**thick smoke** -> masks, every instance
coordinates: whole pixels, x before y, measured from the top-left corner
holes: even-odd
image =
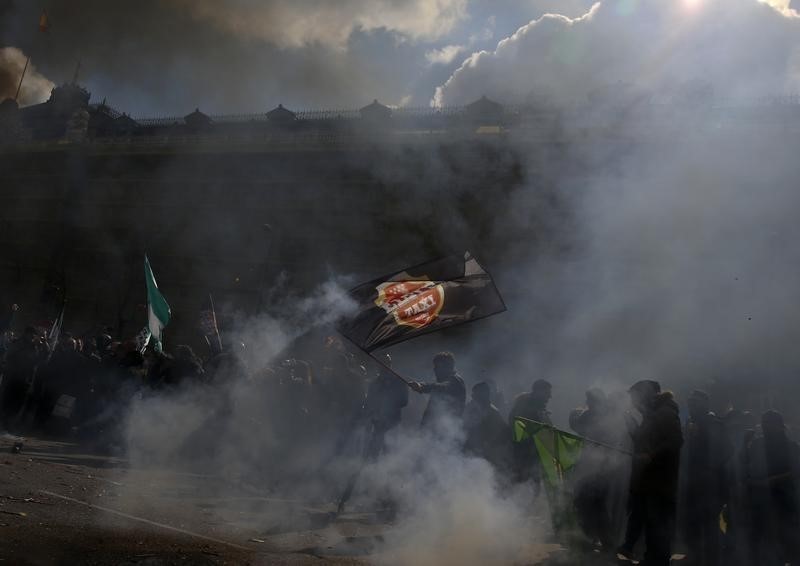
[[[745,399],[754,411],[771,405],[790,410],[775,392],[788,390],[800,365],[795,343],[800,327],[795,307],[800,287],[799,211],[796,107],[759,107],[743,117],[738,108],[674,95],[667,106],[651,105],[645,96],[630,98],[620,81],[643,93],[671,93],[699,78],[710,83],[718,98],[780,93],[796,85],[798,19],[788,5],[733,0],[690,3],[601,3],[581,18],[548,16],[526,25],[491,52],[474,54],[436,94],[438,104],[467,103],[483,93],[509,103],[548,97],[560,122],[549,130],[511,132],[507,140],[523,158],[521,181],[499,197],[455,192],[452,171],[471,172],[483,163],[468,152],[433,153],[423,172],[383,155],[365,167],[388,186],[409,188],[378,220],[365,214],[358,233],[381,235],[385,224],[408,225],[406,248],[420,254],[430,252],[419,225],[440,247],[484,246],[509,312],[447,336],[434,335],[393,349],[399,370],[429,371],[429,354],[447,345],[457,353],[459,369],[471,384],[483,377],[494,377],[510,398],[540,376],[554,382],[553,418],[562,425],[589,385],[622,390],[636,379],[652,378],[679,390],[697,386],[709,388],[718,409]],[[385,492],[400,503],[398,522],[386,535],[379,560],[397,564],[525,562],[523,540],[542,540],[546,530],[529,522],[529,495],[505,492],[486,463],[460,454],[456,426],[444,440],[396,434],[386,458],[364,471],[360,486],[370,502]],[[178,467],[255,484],[266,481],[278,461],[280,474],[293,473],[296,489],[330,503],[357,462],[346,456],[341,469],[322,472],[310,465],[325,457],[324,447],[287,435],[302,451],[291,460],[279,457],[285,432],[264,424],[266,403],[258,383],[240,376],[232,380],[224,393],[194,390],[136,400],[128,415],[125,438],[133,467]],[[278,362],[276,356],[294,337],[345,312],[340,284],[326,284],[308,299],[293,298],[269,316],[240,317],[227,340],[246,343],[238,358],[253,373]],[[471,199],[493,212],[489,227],[476,221],[460,204]],[[583,102],[600,88],[607,94],[602,103],[574,114],[566,102]],[[235,20],[223,18],[224,34],[239,28]],[[210,5],[201,3],[191,17],[205,18]],[[271,485],[280,494],[297,495],[279,483]],[[302,229],[315,230],[313,210]],[[426,207],[421,219],[419,202],[439,204]],[[271,521],[285,520],[265,508]]]
[[[390,449],[386,457],[366,470],[363,475],[363,486],[372,495],[389,495],[399,503],[401,513],[396,525],[386,533],[377,562],[385,564],[408,564],[433,565],[442,563],[471,565],[524,563],[531,559],[529,541],[541,542],[547,533],[546,528],[531,516],[532,494],[524,489],[511,490],[502,486],[493,468],[485,460],[465,456],[459,446],[463,440],[458,423],[450,423],[449,433],[445,437],[397,435],[390,440]]]
[[[0,48],[0,99],[13,98],[16,94],[26,61],[26,55],[21,50],[11,47]],[[45,101],[54,87],[54,83],[38,72],[33,64],[29,64],[24,80],[20,89],[18,103],[22,105],[36,104]]]
[[[599,2],[585,15],[573,19],[552,13],[529,23],[498,43],[494,51],[473,53],[436,92],[432,102],[437,105],[464,104],[484,94],[507,103],[518,103],[541,97],[558,104],[584,102],[589,94],[623,84],[648,95],[668,96],[686,82],[702,80],[710,84],[720,96],[731,97],[769,95],[797,90],[800,80],[800,17],[786,2],[761,3],[756,0],[708,0],[668,2],[648,0],[640,2]]]
[[[780,397],[795,390],[792,379],[800,364],[792,345],[800,324],[792,305],[797,301],[798,266],[795,180],[800,172],[792,155],[800,132],[796,105],[755,101],[755,96],[796,90],[800,18],[786,3],[733,2],[639,3],[626,13],[618,3],[599,3],[581,19],[547,16],[525,26],[491,52],[474,53],[436,93],[436,103],[458,104],[482,94],[517,103],[545,101],[557,124],[541,132],[522,130],[515,138],[518,147],[534,152],[529,137],[542,135],[572,142],[554,165],[534,158],[527,163],[528,187],[515,193],[507,214],[501,214],[493,235],[524,234],[539,218],[543,195],[556,194],[565,223],[551,234],[551,248],[528,253],[526,244],[511,247],[500,276],[507,293],[511,322],[492,321],[500,336],[479,340],[471,355],[503,350],[509,357],[495,370],[513,377],[519,390],[539,376],[555,381],[554,418],[564,424],[569,406],[580,401],[580,391],[593,384],[619,390],[637,379],[653,378],[683,393],[687,387],[709,388],[719,412],[730,405],[757,410],[772,406],[794,413]]]

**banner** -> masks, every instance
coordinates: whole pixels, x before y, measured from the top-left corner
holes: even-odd
[[[412,267],[402,271],[386,275],[354,288],[348,293],[358,306],[357,314],[339,325],[339,331],[363,350],[370,352],[378,348],[389,346],[425,334],[483,318],[504,311],[506,307],[491,277],[468,251],[462,255],[451,256]]]

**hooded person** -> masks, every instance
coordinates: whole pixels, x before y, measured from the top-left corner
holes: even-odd
[[[643,530],[645,538],[645,554],[643,564],[647,566],[669,566],[671,555],[671,546],[675,522],[681,449],[683,438],[678,406],[669,390],[662,392],[659,382],[644,380],[634,384],[629,391],[633,406],[642,414],[642,423],[632,431],[633,457],[630,485],[629,512],[625,541],[617,552],[630,558],[636,542]]]

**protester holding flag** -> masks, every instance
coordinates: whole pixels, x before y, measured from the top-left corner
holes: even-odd
[[[519,394],[515,399],[509,414],[509,422],[513,428],[516,417],[522,417],[540,423],[551,424],[551,418],[547,406],[551,398],[552,386],[548,380],[538,379],[532,383],[531,391]],[[513,469],[515,481],[519,483],[531,481],[537,493],[541,487],[541,469],[539,461],[532,452],[519,444],[515,444],[513,450]]]
[[[434,383],[420,383],[413,380],[410,385],[412,389],[418,393],[429,394],[429,400],[421,421],[421,427],[426,428],[438,426],[442,420],[448,418],[455,419],[461,417],[465,408],[466,392],[464,382],[455,369],[455,358],[451,352],[440,352],[433,357],[433,368],[436,379]]]

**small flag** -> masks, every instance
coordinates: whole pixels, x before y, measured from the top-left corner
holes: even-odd
[[[156,349],[160,351],[162,347],[163,338],[162,333],[164,327],[169,323],[171,316],[171,311],[169,306],[165,299],[159,290],[147,256],[145,254],[145,276],[148,300],[148,328],[155,343]]]
[[[358,306],[357,315],[339,325],[339,332],[367,352],[404,341],[421,335],[486,317],[504,311],[506,307],[491,277],[467,251],[464,255],[455,255],[416,266],[397,273],[390,274],[356,287],[348,293]]]
[[[39,21],[39,28],[41,32],[46,32],[50,29],[48,16],[46,10],[43,10]]]

